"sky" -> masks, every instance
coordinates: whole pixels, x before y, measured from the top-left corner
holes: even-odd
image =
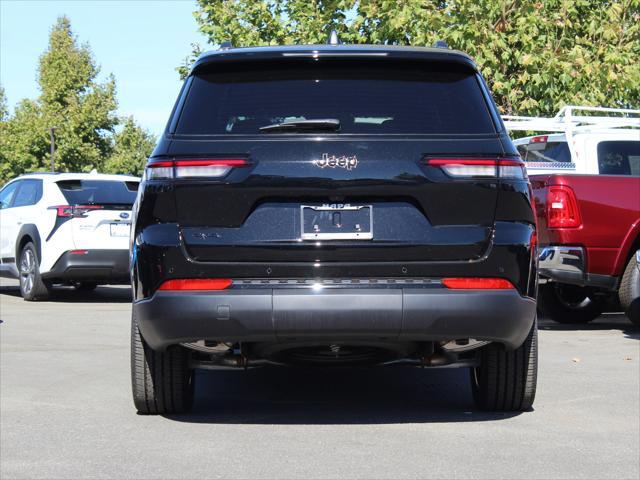
[[[49,32],[59,15],[65,15],[70,19],[72,28],[80,43],[88,43],[101,70],[100,81],[112,72],[116,79],[119,115],[133,115],[142,126],[158,136],[162,132],[180,88],[181,82],[175,69],[191,51],[191,43],[207,46],[205,37],[197,31],[197,24],[192,14],[196,7],[194,0],[0,0],[0,84],[4,87],[10,110],[23,98],[34,98],[39,95],[36,73],[39,56],[47,49]]]

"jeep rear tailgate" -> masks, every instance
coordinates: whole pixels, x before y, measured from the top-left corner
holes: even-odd
[[[259,64],[225,65],[199,70],[189,81],[168,150],[152,160],[159,167],[173,163],[185,165],[184,175],[177,174],[165,191],[157,189],[153,195],[172,195],[175,202],[175,222],[180,226],[187,253],[197,261],[411,261],[432,260],[465,261],[481,258],[489,248],[499,188],[497,160],[505,156],[479,76],[470,66],[443,62],[413,62],[363,61],[354,66],[345,61],[304,59]],[[264,128],[286,122],[319,120],[340,124],[336,131],[274,130]],[[194,173],[202,163],[221,162],[229,167],[219,178]],[[442,162],[470,162],[461,169],[448,169]],[[339,232],[343,235],[313,237],[314,233]],[[360,210],[359,217],[348,209]]]

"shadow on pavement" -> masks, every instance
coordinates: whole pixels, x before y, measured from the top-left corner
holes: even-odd
[[[173,415],[166,418],[186,423],[315,425],[348,424],[352,425],[492,421],[513,417],[520,413],[490,413],[474,411],[468,369],[448,369],[432,370],[409,367],[353,368],[310,368],[265,367],[246,371],[238,370],[198,371],[196,379],[196,397],[193,411],[187,415]]]
[[[102,286],[97,287],[94,291],[85,292],[76,290],[72,287],[54,287],[48,299],[39,303],[53,302],[68,303],[129,303],[132,301],[131,292],[131,287],[122,285],[124,286],[110,286],[106,287]],[[0,286],[0,295],[5,295],[21,298],[19,286]]]
[[[619,330],[624,333],[626,337],[638,340],[640,340],[640,327],[633,325],[623,313],[613,313],[602,315],[593,321],[585,324],[562,324],[546,318],[538,317],[538,326],[539,330],[552,331],[577,331]]]

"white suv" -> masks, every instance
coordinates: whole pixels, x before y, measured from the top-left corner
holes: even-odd
[[[19,278],[21,294],[25,300],[37,300],[46,298],[53,284],[71,284],[82,290],[92,290],[100,283],[129,283],[129,233],[131,222],[131,209],[136,197],[140,178],[131,176],[96,174],[71,174],[39,173],[23,175],[7,183],[0,191],[0,277]]]

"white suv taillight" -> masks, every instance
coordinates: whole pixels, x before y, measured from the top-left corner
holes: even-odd
[[[197,178],[219,178],[228,174],[233,168],[244,167],[250,165],[246,159],[229,158],[223,159],[186,159],[152,162],[147,165],[146,172],[146,178],[150,180],[166,179]]]
[[[487,177],[511,179],[527,179],[525,164],[521,160],[500,158],[491,159],[483,158],[427,158],[424,162],[430,166],[435,166],[440,168],[448,175],[452,177]]]
[[[101,205],[60,205],[56,206],[52,206],[47,208],[51,210],[56,210],[57,217],[70,218],[85,218],[87,213],[90,211],[103,209],[104,207]]]

